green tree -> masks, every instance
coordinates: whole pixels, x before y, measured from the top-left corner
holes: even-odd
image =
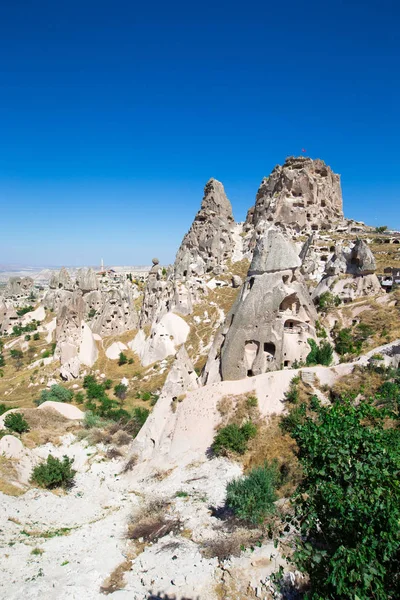
[[[20,434],[29,431],[29,424],[24,418],[23,414],[15,412],[6,415],[4,420],[4,424],[6,428],[12,431]]]
[[[291,433],[299,447],[298,455],[305,475],[294,498],[295,515],[300,525],[300,532],[295,559],[298,567],[309,574],[311,584],[310,599],[315,600],[359,599],[393,600],[400,597],[400,548],[399,544],[400,502],[400,430],[390,426],[389,414],[364,401],[355,407],[349,402],[336,403],[331,407],[318,406],[314,417],[308,417]]]

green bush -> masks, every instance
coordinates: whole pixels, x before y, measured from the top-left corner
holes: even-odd
[[[128,359],[126,355],[122,352],[119,354],[119,358],[118,362],[119,366],[123,366],[124,365],[128,362]]]
[[[257,397],[253,396],[249,396],[247,399],[246,403],[248,408],[253,408],[258,406],[258,401]]]
[[[78,404],[83,404],[85,399],[83,392],[79,391],[75,393],[75,402]]]
[[[128,390],[127,386],[121,383],[114,387],[114,393],[117,398],[122,401],[126,399],[127,391]]]
[[[138,428],[138,432],[139,431],[146,421],[149,415],[149,410],[145,408],[136,407],[133,412],[133,420],[136,424]]]
[[[239,518],[255,524],[260,524],[270,514],[274,512],[275,508],[274,503],[277,498],[275,490],[279,480],[277,467],[273,464],[271,465],[265,464],[265,467],[258,467],[251,470],[247,476],[231,481],[227,486],[227,491],[226,504],[235,514]]]
[[[71,402],[74,395],[72,391],[58,384],[53,384],[50,389],[42,390],[40,397],[33,402],[38,406],[47,401],[62,402]]]
[[[5,360],[3,354],[0,354],[0,367],[4,367],[5,365]]]
[[[348,402],[336,403],[331,407],[319,406],[316,417],[308,418],[294,430],[292,435],[299,448],[298,455],[305,475],[294,497],[295,514],[300,528],[295,559],[298,568],[310,576],[311,590],[308,598],[313,600],[360,599],[393,600],[400,597],[400,547],[399,543],[400,499],[399,473],[400,469],[400,430],[391,425],[387,412],[364,401],[355,406]]]
[[[341,303],[340,297],[339,296],[335,296],[331,293],[329,292],[325,292],[319,296],[317,304],[317,308],[322,311],[325,311],[331,308],[338,307]]]
[[[219,430],[215,437],[211,448],[214,454],[218,456],[222,455],[226,455],[228,451],[231,451],[241,455],[245,453],[247,449],[248,441],[256,435],[257,431],[257,427],[251,422],[248,422],[240,427],[235,424],[231,424],[224,427]]]
[[[29,305],[29,306],[18,308],[20,309],[16,309],[16,311],[17,315],[21,317],[26,314],[33,311],[34,310],[33,306]]]
[[[24,419],[23,414],[15,412],[13,413],[7,414],[4,420],[4,424],[6,428],[12,431],[20,434],[29,431],[29,427],[28,422]]]
[[[325,341],[321,342],[319,347],[314,340],[310,338],[307,343],[311,346],[311,350],[306,359],[307,366],[320,364],[321,365],[328,366],[331,364],[333,356],[333,348],[329,342]]]
[[[42,488],[51,489],[61,487],[66,488],[71,487],[76,471],[71,468],[74,460],[64,456],[62,461],[49,454],[47,461],[35,467],[33,470],[31,480]]]
[[[37,331],[37,333],[34,333],[33,338],[33,340],[38,341],[40,339],[40,335]]]

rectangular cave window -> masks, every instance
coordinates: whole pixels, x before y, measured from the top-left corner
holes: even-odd
[[[254,375],[252,370],[248,370],[247,372],[247,376],[250,377],[252,377]]]
[[[289,367],[289,360],[285,360],[284,363],[284,367]]]
[[[265,352],[272,355],[273,357],[275,354],[275,345],[272,343],[264,343],[264,352]]]

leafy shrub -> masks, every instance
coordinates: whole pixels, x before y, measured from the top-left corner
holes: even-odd
[[[12,349],[11,348],[10,353],[11,358],[15,359],[19,359],[23,358],[23,352],[20,350],[16,349]]]
[[[379,226],[375,228],[375,232],[378,233],[383,233],[387,231],[388,227],[386,226]]]
[[[91,319],[96,315],[96,310],[93,308],[91,308],[88,314],[88,318]]]
[[[128,390],[127,386],[121,383],[114,387],[114,393],[117,398],[121,400],[125,400],[126,399],[127,391]]]
[[[108,379],[104,381],[103,385],[105,390],[108,390],[112,388],[112,383],[113,383],[111,379]]]
[[[133,412],[133,416],[132,420],[133,420],[137,427],[137,432],[140,432],[139,431],[146,421],[149,415],[149,410],[145,408],[136,407]]]
[[[299,425],[304,422],[306,414],[306,405],[307,404],[303,403],[298,406],[293,407],[287,414],[283,415],[280,422],[280,426],[283,431],[287,432],[291,432]]]
[[[41,487],[49,489],[60,487],[67,488],[71,486],[76,472],[72,467],[74,460],[64,456],[62,461],[54,457],[50,454],[47,459],[47,461],[35,467],[33,470],[31,480]]]
[[[39,406],[47,401],[62,402],[70,402],[74,395],[72,391],[58,384],[53,384],[49,390],[48,389],[42,390],[40,397],[34,401],[37,406]]]
[[[33,306],[29,305],[30,306],[23,307],[16,309],[16,311],[17,315],[21,317],[28,313],[33,311],[34,310]]]
[[[253,396],[249,396],[247,399],[246,403],[248,408],[254,408],[258,406],[258,401],[257,397]]]
[[[231,481],[227,486],[227,491],[226,504],[235,514],[239,518],[255,524],[260,524],[270,514],[274,512],[274,503],[277,498],[275,490],[279,478],[277,469],[274,464],[270,465],[266,464],[262,467],[258,467],[251,470],[247,476]]]
[[[325,292],[318,297],[318,302],[317,306],[319,310],[324,311],[328,310],[329,308],[338,307],[341,303],[340,297],[339,296],[335,296],[331,293],[329,292]]]
[[[75,402],[78,404],[83,404],[85,399],[83,392],[79,391],[75,393]]]
[[[3,354],[0,354],[0,367],[4,367],[5,365],[5,360]]]
[[[9,410],[10,410],[11,407],[9,407],[3,403],[0,403],[0,416],[2,415]]]
[[[128,361],[128,359],[126,355],[122,352],[119,355],[118,365],[121,366],[125,365]]]
[[[333,348],[329,342],[325,341],[321,342],[319,347],[314,340],[310,338],[307,343],[311,346],[311,350],[306,359],[307,366],[320,364],[325,366],[329,366],[331,364],[333,356]]]
[[[33,340],[38,341],[40,339],[40,335],[37,331],[37,333],[34,333],[33,338]]]
[[[345,328],[340,330],[337,334],[335,341],[335,349],[338,354],[342,355],[349,353],[353,353],[361,350],[361,344],[356,345],[350,328]]]
[[[213,453],[218,456],[222,455],[226,455],[229,450],[238,454],[244,454],[247,449],[247,442],[257,434],[257,428],[252,422],[247,422],[240,427],[235,424],[231,424],[224,427],[219,430],[214,439],[212,446]]]
[[[394,599],[399,597],[400,583],[399,537],[400,503],[400,489],[398,482],[400,463],[400,431],[388,425],[388,413],[364,401],[354,407],[349,401],[328,407],[319,406],[317,418],[307,418],[292,434],[299,448],[299,458],[305,474],[294,499],[295,513],[301,528],[295,558],[298,567],[310,575],[311,591],[308,597],[314,600],[357,599]]]
[[[24,419],[23,414],[15,412],[7,415],[4,420],[4,424],[6,428],[12,431],[20,434],[29,431],[29,427],[28,422]]]

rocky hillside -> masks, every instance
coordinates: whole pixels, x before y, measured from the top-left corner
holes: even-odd
[[[395,283],[387,294],[378,275],[399,264],[397,237],[344,217],[340,178],[321,160],[290,157],[263,180],[244,223],[236,223],[222,183],[214,179],[207,181],[199,210],[178,249],[174,265],[163,265],[157,257],[145,277],[87,268],[73,271],[64,268],[51,275],[48,286],[36,286],[32,277],[12,277],[0,296],[0,504],[7,521],[1,531],[2,574],[0,584],[2,598],[53,598],[80,598],[95,599],[111,593],[115,598],[199,598],[203,600],[254,598],[299,598],[316,584],[311,562],[290,562],[294,547],[300,538],[296,523],[284,529],[282,523],[295,515],[289,498],[306,484],[307,456],[300,433],[320,422],[322,411],[355,410],[367,400],[377,410],[391,406],[385,417],[395,424],[399,382],[400,338],[400,295]],[[255,498],[266,497],[259,514],[242,505],[240,486],[254,485],[254,476],[266,486]]]

